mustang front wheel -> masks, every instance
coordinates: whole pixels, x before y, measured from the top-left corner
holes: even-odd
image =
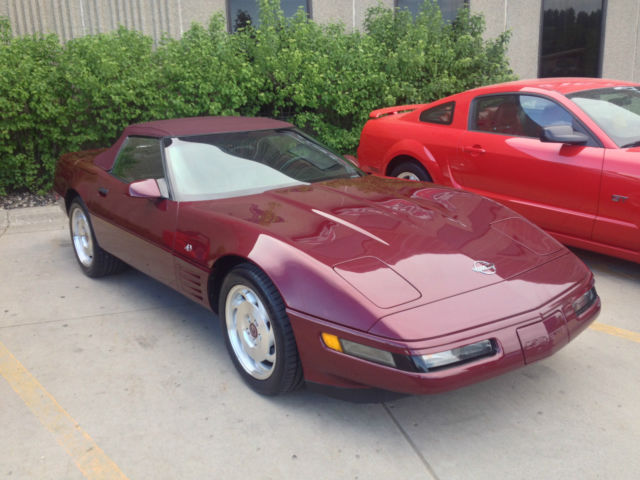
[[[120,271],[125,265],[118,259],[102,249],[97,242],[94,234],[86,207],[79,197],[73,200],[69,209],[69,222],[71,239],[77,261],[85,274],[90,277],[99,277]]]
[[[268,395],[275,395],[295,389],[301,384],[302,372],[294,336],[285,310],[283,301],[274,285],[260,269],[250,264],[243,264],[236,267],[228,274],[223,283],[220,298],[219,312],[225,337],[225,343],[235,366],[247,383],[257,392]]]

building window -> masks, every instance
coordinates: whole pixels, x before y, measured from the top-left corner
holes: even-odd
[[[460,8],[468,4],[468,0],[436,0],[441,11],[444,20],[452,22],[456,19],[457,13]],[[406,8],[415,16],[419,11],[421,6],[424,4],[425,0],[396,0],[396,8]]]
[[[258,28],[259,24],[259,11],[258,0],[227,0],[227,14],[229,22],[229,27],[230,31],[235,31],[240,28],[245,27],[248,23]],[[309,0],[280,0],[281,7],[286,17],[290,17],[294,15],[301,6],[309,16]]]
[[[543,0],[543,9],[542,32],[539,77],[579,76],[588,77],[596,77],[600,76],[603,21],[603,0]]]

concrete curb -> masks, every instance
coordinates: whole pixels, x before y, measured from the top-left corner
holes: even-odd
[[[42,207],[26,207],[6,210],[0,208],[0,236],[12,230],[28,230],[46,228],[50,227],[59,228],[66,225],[66,217],[59,205],[50,205]]]

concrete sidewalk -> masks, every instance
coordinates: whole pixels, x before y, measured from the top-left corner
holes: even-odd
[[[498,478],[635,479],[640,471],[640,319],[640,265],[578,251],[594,271],[603,306],[597,329],[591,328],[555,356],[499,378],[453,392],[434,396],[410,397],[382,404],[358,405],[303,391],[275,398],[257,396],[242,383],[227,355],[217,320],[211,313],[134,270],[95,281],[84,276],[76,265],[64,216],[58,206],[0,211],[0,377],[0,478],[37,479],[127,478],[132,479],[280,479],[284,478],[335,479],[494,479]]]

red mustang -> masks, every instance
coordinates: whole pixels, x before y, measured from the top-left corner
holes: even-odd
[[[63,155],[56,169],[55,187],[69,216],[72,245],[82,271],[93,278],[118,271],[126,262],[218,314],[231,358],[245,381],[259,393],[274,394],[290,391],[302,383],[352,389],[374,388],[404,393],[429,393],[452,389],[500,374],[549,355],[566,344],[593,321],[601,308],[590,271],[567,249],[522,217],[486,198],[435,185],[369,176],[287,123],[268,119],[209,117],[150,122],[128,127],[112,148]]]
[[[588,78],[554,78],[513,82],[484,87],[454,95],[429,104],[394,107],[373,111],[362,132],[358,154],[360,165],[367,172],[418,180],[426,180],[482,194],[513,208],[566,244],[640,262],[640,84]]]

